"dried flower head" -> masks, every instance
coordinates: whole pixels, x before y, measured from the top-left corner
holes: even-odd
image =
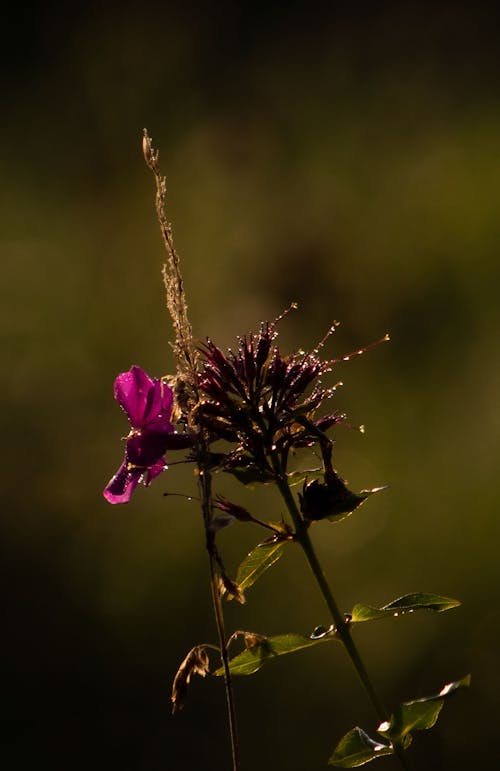
[[[275,342],[277,335],[277,321],[262,323],[259,332],[239,338],[237,351],[224,352],[210,339],[201,347],[202,357],[200,361],[199,388],[204,397],[197,408],[197,421],[209,431],[211,439],[224,439],[238,445],[226,460],[226,466],[242,466],[256,469],[260,473],[269,472],[269,478],[273,477],[274,471],[269,461],[269,453],[280,453],[284,467],[290,449],[313,445],[324,430],[343,420],[343,415],[335,413],[315,420],[315,412],[336,390],[336,385],[325,388],[320,378],[331,369],[336,360],[322,360],[320,350],[328,336],[333,332],[336,325],[332,326],[320,344],[310,352],[299,351],[287,356],[283,356]]]

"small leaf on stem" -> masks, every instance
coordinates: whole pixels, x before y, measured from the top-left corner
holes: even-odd
[[[419,610],[430,610],[436,612],[442,612],[456,607],[462,604],[458,600],[451,598],[429,593],[423,593],[419,592],[405,595],[379,608],[372,606],[361,604],[356,604],[352,610],[351,619],[351,623],[358,623],[390,617],[396,617]]]
[[[395,753],[392,746],[372,739],[368,734],[359,727],[355,727],[342,738],[328,762],[329,765],[345,768],[351,768],[363,765],[377,758]]]
[[[237,572],[236,581],[241,590],[246,590],[251,586],[276,562],[281,558],[286,540],[274,539],[260,544],[251,551],[245,558],[240,565]]]
[[[279,656],[294,652],[299,650],[323,643],[327,640],[336,640],[335,636],[330,636],[317,640],[295,633],[289,633],[265,638],[236,656],[229,663],[230,672],[234,675],[249,675],[258,671],[266,662]],[[213,674],[218,676],[223,675],[223,669],[219,668]]]
[[[400,704],[387,722],[380,725],[377,730],[381,735],[393,742],[405,742],[413,730],[425,730],[434,726],[446,699],[453,693],[459,689],[469,687],[471,679],[470,675],[466,675],[463,679],[446,684],[437,694]]]

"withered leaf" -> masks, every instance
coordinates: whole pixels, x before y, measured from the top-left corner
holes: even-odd
[[[178,669],[173,682],[171,699],[172,703],[172,715],[183,708],[187,693],[188,686],[192,675],[197,674],[204,678],[209,672],[209,659],[204,645],[197,645],[190,650]]]

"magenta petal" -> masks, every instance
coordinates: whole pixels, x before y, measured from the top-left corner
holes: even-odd
[[[145,486],[148,486],[158,475],[162,473],[166,466],[164,459],[160,459],[160,460],[148,468],[145,478]]]
[[[159,381],[153,381],[139,366],[133,366],[130,370],[117,376],[114,386],[115,398],[128,416],[132,427],[139,428],[143,426],[145,415],[159,414],[161,407],[161,396],[159,386]]]
[[[173,404],[173,396],[174,398],[173,390],[167,384],[162,381],[160,385],[161,385],[161,410],[162,414],[170,418],[171,416]]]
[[[128,469],[128,464],[124,462],[108,484],[103,492],[105,498],[110,504],[128,503],[133,492],[139,483],[142,473],[141,469]]]

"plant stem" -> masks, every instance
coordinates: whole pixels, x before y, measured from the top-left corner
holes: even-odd
[[[276,453],[272,453],[272,462],[277,475],[277,485],[284,500],[294,523],[296,531],[296,540],[301,546],[334,622],[336,631],[341,640],[361,682],[374,708],[380,723],[388,721],[388,714],[370,679],[364,663],[352,638],[349,626],[339,609],[317,556],[308,531],[308,526],[301,515],[294,497],[290,489],[287,478],[282,469],[279,458]],[[408,760],[400,743],[393,743],[394,751],[403,769],[409,769]]]
[[[153,148],[148,132],[144,128],[143,135],[143,152],[146,163],[153,173],[156,187],[156,212],[168,260],[162,269],[166,294],[166,302],[171,318],[175,334],[174,352],[177,363],[178,374],[194,395],[193,404],[199,403],[196,373],[196,355],[194,350],[191,325],[189,321],[179,257],[174,246],[172,228],[166,214],[166,183],[160,172],[158,161],[159,152]],[[236,771],[240,770],[235,710],[224,625],[224,620],[216,569],[216,550],[210,526],[212,518],[211,476],[204,461],[206,455],[207,443],[203,432],[198,425],[198,438],[195,449],[197,460],[199,487],[210,573],[210,585],[224,676],[229,729],[232,753],[232,769]],[[185,404],[184,409],[189,411]]]
[[[199,485],[202,511],[205,528],[206,544],[209,560],[211,594],[212,598],[222,664],[224,671],[224,677],[229,730],[232,756],[232,771],[239,771],[240,767],[235,707],[231,676],[229,666],[229,661],[220,593],[217,578],[216,564],[213,540],[213,536],[209,528],[211,517],[212,500],[211,495],[211,477],[210,472],[203,468],[203,464],[200,460],[198,464],[199,474]]]

